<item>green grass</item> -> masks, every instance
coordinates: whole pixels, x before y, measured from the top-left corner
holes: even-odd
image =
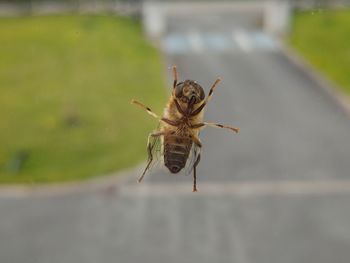
[[[319,11],[309,11],[299,12],[295,15],[292,27],[292,31],[290,39],[290,44],[295,48],[320,71],[322,72],[335,82],[342,90],[345,94],[350,95],[350,14],[350,10],[321,10]]]
[[[5,18],[0,19],[0,177],[0,183],[37,183],[85,179],[129,167],[143,160],[146,154],[145,146],[148,133],[157,126],[153,118],[129,103],[132,98],[138,98],[159,112],[164,104],[165,98],[163,71],[158,52],[147,43],[142,35],[140,24],[130,19],[111,16],[79,16],[68,15],[60,16]]]

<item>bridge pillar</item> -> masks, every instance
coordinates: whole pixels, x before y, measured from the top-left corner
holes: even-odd
[[[264,30],[270,34],[279,36],[284,35],[288,33],[290,21],[291,13],[291,6],[290,2],[286,0],[284,1],[271,0],[266,2],[265,1],[264,16],[263,14],[264,20]]]

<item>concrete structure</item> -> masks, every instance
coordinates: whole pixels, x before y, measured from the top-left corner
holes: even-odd
[[[233,16],[245,14],[254,15],[257,22],[263,29],[272,34],[279,35],[286,33],[289,25],[291,10],[291,6],[289,1],[243,1],[221,2],[166,2],[146,1],[143,5],[142,11],[145,30],[148,36],[157,39],[165,33],[170,17],[175,16],[180,17],[187,14],[199,15],[222,14],[229,14]]]

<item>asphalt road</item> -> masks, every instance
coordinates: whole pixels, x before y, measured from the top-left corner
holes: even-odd
[[[241,128],[240,134],[233,134],[225,130],[209,128],[202,132],[203,151],[198,173],[198,193],[192,193],[192,177],[174,176],[161,172],[146,177],[142,184],[135,184],[137,173],[115,188],[105,187],[96,187],[63,193],[25,194],[0,193],[0,263],[129,262],[183,262],[286,263],[348,263],[350,258],[350,119],[335,102],[312,80],[299,69],[288,61],[278,49],[257,48],[260,44],[247,45],[247,41],[230,45],[215,45],[214,49],[201,38],[203,30],[193,22],[196,39],[186,48],[166,50],[167,66],[175,63],[178,67],[180,77],[198,80],[207,90],[218,75],[223,79],[207,109],[206,120],[231,124]],[[169,34],[173,33],[186,35],[188,28],[175,21]],[[217,31],[225,36],[231,33]]]

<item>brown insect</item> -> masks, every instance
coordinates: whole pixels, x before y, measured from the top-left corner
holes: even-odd
[[[133,100],[130,102],[144,109],[152,116],[158,119],[160,124],[158,130],[150,134],[148,138],[147,148],[148,156],[148,163],[138,181],[141,182],[145,174],[156,161],[161,157],[164,161],[164,165],[168,168],[171,173],[178,173],[186,166],[188,172],[193,172],[193,192],[197,192],[196,181],[196,168],[200,160],[200,150],[202,146],[199,137],[200,130],[207,126],[214,127],[225,128],[237,133],[240,129],[220,124],[208,122],[203,122],[204,108],[211,98],[214,90],[221,80],[220,78],[216,79],[209,92],[206,98],[203,88],[195,81],[191,80],[186,80],[177,84],[177,73],[176,66],[172,67],[174,79],[172,94],[169,99],[164,111],[163,117],[158,116],[148,107],[137,101]]]

